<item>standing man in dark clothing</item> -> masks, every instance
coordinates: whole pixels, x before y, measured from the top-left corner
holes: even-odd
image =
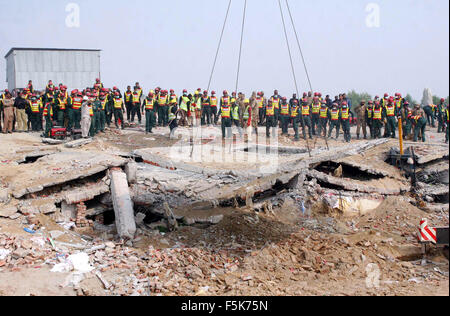
[[[133,92],[131,90],[131,86],[127,86],[127,89],[124,95],[124,99],[127,115],[127,121],[130,122],[132,109],[133,105],[133,101],[132,100],[133,96]]]
[[[351,142],[350,125],[350,115],[352,116],[352,120],[354,118],[354,114],[353,113],[350,109],[347,103],[347,101],[342,102],[341,117],[341,123],[344,134],[344,138],[346,142]]]
[[[133,105],[132,106],[131,122],[134,122],[135,115],[137,114],[138,118],[139,124],[141,124],[142,117],[141,116],[141,110],[140,112],[141,106],[141,91],[138,90],[140,89],[136,86],[133,93],[132,98]]]
[[[20,132],[26,132],[27,130],[27,116],[26,112],[29,105],[28,101],[24,98],[24,92],[22,92],[15,100],[14,104],[15,110],[15,114],[17,125],[17,131]]]

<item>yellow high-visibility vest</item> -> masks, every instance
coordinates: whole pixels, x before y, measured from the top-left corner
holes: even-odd
[[[338,109],[332,109],[331,112],[331,119],[332,121],[336,121],[340,119],[339,118],[340,110]]]
[[[180,109],[186,111],[187,113],[188,109],[188,102],[190,101],[188,97],[184,96],[181,99]]]
[[[221,114],[222,118],[230,118],[231,113],[231,109],[229,105],[222,105],[221,110]]]
[[[280,103],[280,99],[276,98],[272,98],[274,97],[270,98],[272,99],[272,104],[275,109],[279,109],[280,107],[279,108]]]
[[[298,115],[298,111],[299,107],[296,105],[292,105],[291,108],[291,116],[292,118],[296,118]]]
[[[178,103],[177,98],[177,96],[175,95],[171,95],[170,98],[170,102],[171,104],[175,103],[176,104]]]
[[[125,100],[126,102],[130,102],[132,99],[133,94],[130,90],[130,92],[126,92],[125,95]]]
[[[319,114],[321,106],[320,102],[319,104],[313,104],[312,107],[312,114]]]
[[[51,103],[47,103],[45,107],[44,106],[43,115],[45,117],[47,117],[49,113],[48,114],[48,109],[50,106],[50,117],[53,117],[53,107],[49,104]]]
[[[328,108],[324,107],[326,108],[321,108],[320,111],[320,118],[327,118],[328,114]]]
[[[373,111],[373,120],[382,120],[382,110],[381,108],[377,109],[375,108]]]
[[[348,120],[349,118],[349,110],[347,107],[346,109],[342,109],[341,112],[341,119],[344,120]]]
[[[310,108],[307,104],[306,106],[302,106],[302,115],[305,116],[309,116],[310,114]]]
[[[263,98],[258,97],[257,99],[256,97],[256,102],[259,109],[263,108],[263,100],[264,102]]]
[[[275,109],[273,105],[267,105],[266,110],[266,116],[274,116],[275,114]]]
[[[166,105],[168,100],[168,96],[160,96],[158,100],[158,104],[161,106],[165,106]]]
[[[133,103],[140,103],[140,94],[138,93],[133,93],[132,99]]]
[[[40,100],[35,100],[37,101],[30,101],[31,112],[32,111],[34,113],[39,113],[40,109],[42,105]]]
[[[250,106],[247,106],[244,112],[243,117],[244,120],[248,120],[250,116],[249,110],[250,108]]]
[[[395,116],[395,105],[388,105],[390,104],[386,105],[386,109],[387,115],[388,116],[390,117]]]
[[[228,97],[222,97],[221,102],[222,100],[222,105],[226,105],[229,106],[230,104],[230,98]]]
[[[289,104],[285,103],[287,104],[281,104],[281,109],[280,114],[283,115],[289,115]]]
[[[114,102],[114,108],[116,109],[120,109],[122,108],[123,100],[119,98],[116,99],[115,97]]]
[[[154,108],[154,100],[152,99],[148,99],[148,98],[144,100],[144,105],[146,110],[153,110]]]
[[[217,97],[212,97],[211,95],[210,100],[210,106],[213,107],[217,107],[218,101]]]
[[[100,100],[101,104],[101,106],[102,110],[105,110],[107,102],[107,101],[106,97],[105,100]]]
[[[83,99],[80,97],[74,97],[73,99],[72,108],[76,110],[79,110],[81,108]]]

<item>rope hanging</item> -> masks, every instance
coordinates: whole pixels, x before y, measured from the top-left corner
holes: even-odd
[[[227,21],[229,14],[230,9],[232,1],[233,0],[229,0],[229,2],[225,18],[222,29],[218,45],[214,61],[211,73],[208,84],[208,88],[207,91],[211,90],[210,89],[211,84],[213,75],[215,68],[217,60],[221,45]]]

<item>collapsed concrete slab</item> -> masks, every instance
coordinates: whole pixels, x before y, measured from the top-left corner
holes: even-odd
[[[110,188],[105,182],[101,181],[101,182],[93,184],[80,188],[78,188],[65,192],[63,199],[68,204],[75,204],[91,200],[98,196],[107,192],[109,192]]]
[[[19,209],[21,213],[26,214],[48,214],[56,212],[57,210],[54,199],[50,198],[43,198],[39,199],[32,199],[21,201],[19,203]]]
[[[136,232],[136,226],[134,214],[133,203],[131,198],[126,175],[122,170],[118,169],[111,169],[109,175],[110,173],[111,185],[111,193],[114,210],[115,214],[116,226],[118,234],[121,238],[133,239]]]
[[[383,195],[397,195],[411,190],[410,184],[405,182],[405,183],[389,178],[385,178],[367,181],[359,181],[354,179],[338,178],[316,170],[309,170],[305,172],[308,177],[317,179],[322,186],[334,188],[339,188],[343,190],[368,193],[375,193]]]
[[[74,180],[81,179],[103,172],[112,167],[116,167],[124,165],[127,161],[126,159],[101,153],[91,152],[62,152],[43,157],[34,163],[32,168],[26,165],[8,166],[0,166],[0,173],[5,179],[13,196],[18,199],[23,197],[27,194],[39,192],[49,187],[69,183]]]

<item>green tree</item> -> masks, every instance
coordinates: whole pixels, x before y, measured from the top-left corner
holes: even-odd
[[[352,110],[357,106],[359,105],[362,100],[366,101],[366,105],[369,100],[372,100],[372,96],[366,92],[360,93],[358,93],[354,90],[353,90],[348,93],[347,92],[347,97],[351,100],[352,104]]]
[[[409,102],[411,106],[412,105],[419,104],[418,101],[417,101],[408,93],[405,98],[405,100]]]

